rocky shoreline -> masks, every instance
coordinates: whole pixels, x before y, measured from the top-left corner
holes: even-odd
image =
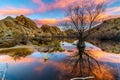
[[[41,46],[42,43],[48,42],[49,43],[55,39],[59,40],[68,39],[66,40],[76,39],[77,34],[73,29],[69,29],[64,31],[61,30],[56,26],[43,25],[39,28],[35,23],[35,22],[28,18],[23,15],[21,15],[14,18],[13,18],[9,16],[4,19],[0,20],[0,48],[6,48],[13,47],[17,45],[27,45],[29,44]],[[110,43],[115,43],[119,44],[120,42],[120,34],[119,36],[120,28],[120,23],[119,25],[120,18],[114,18],[116,19],[112,19],[105,21],[101,24],[93,28],[91,31],[92,34],[90,35],[86,41],[91,43],[99,47],[104,50],[108,51],[111,50],[110,52],[115,52],[120,53],[119,49],[117,48],[120,48],[120,46],[113,44],[113,45]],[[108,46],[104,46],[105,41],[106,42],[110,42]],[[86,34],[87,32],[83,33]],[[103,34],[104,32],[104,36]],[[52,50],[51,48],[50,50]]]
[[[17,16],[16,18],[13,18],[9,16],[4,19],[0,20],[0,46],[1,48],[12,47],[16,45],[24,44],[25,45],[30,43],[34,43],[32,42],[37,41],[39,43],[41,43],[43,41],[51,41],[52,38],[65,38],[69,36],[67,36],[69,32],[68,30],[68,33],[64,31],[61,31],[60,28],[59,28],[56,26],[43,25],[39,28],[35,23],[35,22],[28,18],[23,15],[19,15],[21,16]]]

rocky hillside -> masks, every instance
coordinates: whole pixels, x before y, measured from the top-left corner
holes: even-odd
[[[36,22],[34,22],[30,19],[22,15],[20,16],[18,16],[15,18],[17,22],[18,20],[22,25],[26,27],[27,28],[32,29],[36,30],[34,29],[38,29],[38,28],[35,23]]]
[[[77,35],[76,31],[72,29],[67,29],[69,30],[65,30],[65,32],[67,36],[68,37],[72,38],[76,38],[77,36]]]
[[[88,41],[99,47],[103,50],[109,52],[116,53],[120,53],[120,18],[113,18],[115,19],[110,19],[105,21],[101,24],[96,27],[95,27],[91,30],[92,32],[91,36],[88,37]]]
[[[88,37],[91,39],[98,39],[102,41],[106,40],[119,41],[120,41],[120,18],[113,18],[115,19],[110,19],[105,21],[101,24],[96,27],[95,27],[91,30],[92,32],[91,36]]]
[[[22,15],[19,15],[21,16],[17,16],[16,18],[13,18],[9,16],[4,19],[0,20],[0,47],[9,47],[21,44],[27,44],[29,42],[33,42],[31,41],[36,40],[37,42],[41,42],[40,41],[45,39],[46,42],[47,38],[46,37],[62,36],[66,36],[66,33],[63,31],[62,31],[57,27],[56,26],[42,25],[41,28],[38,28],[34,21],[33,21],[30,19]]]
[[[25,17],[26,16],[20,15],[22,16],[18,16],[15,18],[13,18],[9,16],[4,19],[0,20],[0,47],[6,47],[13,46],[17,44],[19,44],[23,42],[28,41],[26,40],[27,38],[25,37],[33,36],[34,34],[38,29],[38,28],[34,22],[30,19]]]
[[[66,36],[66,33],[63,31],[62,31],[56,26],[43,25],[42,24],[41,29],[42,31],[46,33],[50,33],[53,37],[62,36]]]

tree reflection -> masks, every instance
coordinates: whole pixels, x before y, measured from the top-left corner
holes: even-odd
[[[82,52],[75,53],[77,54],[73,56],[70,56],[65,60],[67,63],[72,65],[73,66],[73,70],[72,68],[71,72],[74,76],[75,77],[83,77],[94,76],[96,80],[97,76],[95,76],[99,74],[96,74],[93,70],[96,68],[98,71],[98,73],[101,73],[101,69],[99,64],[97,60],[92,57],[89,53],[86,52],[88,51],[83,51],[85,52],[80,53]],[[81,53],[82,55],[83,56],[80,55]]]
[[[78,52],[74,57],[76,58],[73,60],[75,64],[74,64],[72,72],[75,72],[76,75],[82,77],[91,76],[89,75],[94,75],[96,78],[96,76],[92,70],[93,70],[94,63],[95,64],[99,65],[98,66],[99,71],[100,70],[100,66],[96,59],[95,59],[86,51],[85,50],[85,42],[88,36],[90,36],[91,32],[91,29],[97,25],[97,24],[102,22],[101,14],[102,16],[105,10],[106,6],[104,1],[99,3],[96,3],[95,0],[90,0],[92,1],[86,0],[80,0],[80,2],[78,2],[78,5],[72,5],[69,7],[68,8],[67,13],[67,17],[70,19],[66,22],[62,24],[64,24],[64,26],[74,29],[73,30],[78,34],[76,35],[78,40],[77,46]],[[80,69],[77,69],[78,68]]]

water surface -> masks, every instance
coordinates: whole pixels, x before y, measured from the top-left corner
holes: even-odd
[[[76,52],[76,48],[74,44],[73,46],[72,43],[62,42],[60,46],[66,50],[63,52],[54,52],[48,53],[40,52],[36,51],[29,55],[25,57],[15,58],[12,57],[8,55],[2,54],[0,56],[0,63],[6,63],[8,65],[7,72],[5,78],[8,80],[71,80],[69,79],[75,76],[73,75],[71,76],[72,73],[71,72],[73,68],[73,67],[71,64],[73,63],[69,64],[63,60],[69,56],[70,56]],[[88,47],[86,48],[91,54],[92,55],[98,60],[101,65],[102,73],[96,73],[100,78],[100,80],[106,80],[105,76],[109,80],[120,80],[120,55],[118,54],[116,54],[104,52],[100,49],[88,43],[87,44]],[[93,71],[95,72],[97,71],[95,67]],[[45,58],[46,56],[48,60],[45,60]],[[73,50],[74,51],[69,51],[69,50]],[[113,73],[114,71],[114,75]]]

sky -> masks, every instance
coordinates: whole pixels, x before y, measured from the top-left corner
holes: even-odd
[[[65,16],[65,12],[66,8],[72,4],[75,4],[81,1],[79,0],[1,0],[0,5],[0,19],[2,19],[8,16],[10,16],[15,17],[20,15],[24,15],[29,18],[35,21],[37,25],[46,24],[51,24],[49,25],[56,24],[57,24],[66,20],[67,18]],[[105,1],[107,1],[107,5],[106,14],[104,15],[109,16],[119,16],[120,14],[120,0],[104,0]],[[94,0],[97,2],[103,1],[103,0]]]

